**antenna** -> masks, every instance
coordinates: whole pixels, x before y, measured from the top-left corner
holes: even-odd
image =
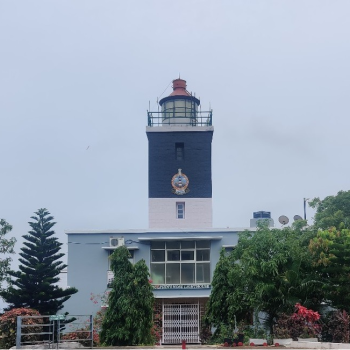
[[[283,225],[284,225],[288,224],[289,220],[287,216],[283,215],[281,215],[278,220],[279,220],[279,222]]]
[[[293,221],[303,220],[301,216],[299,215],[294,215],[293,219],[295,220]]]

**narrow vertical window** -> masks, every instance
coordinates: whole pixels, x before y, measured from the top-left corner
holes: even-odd
[[[175,143],[175,156],[176,160],[183,160],[184,158],[184,143]]]
[[[185,203],[183,202],[177,202],[176,205],[176,214],[177,219],[184,219],[185,217]]]

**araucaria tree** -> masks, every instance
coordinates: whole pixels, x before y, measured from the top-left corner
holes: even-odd
[[[7,255],[9,254],[13,254],[14,252],[14,245],[16,241],[15,238],[8,238],[4,237],[12,230],[12,226],[3,219],[0,219],[0,251],[1,255],[0,260],[0,284],[6,277],[6,275],[9,269],[9,264],[10,266],[11,258]],[[1,284],[0,287],[1,289]]]
[[[151,285],[149,281],[149,271],[143,259],[133,266],[129,260],[129,253],[126,247],[118,247],[111,256],[111,269],[114,274],[114,279],[112,283],[112,289],[109,295],[108,302],[108,307],[102,325],[102,330],[100,335],[101,343],[111,346],[120,346],[144,344],[152,344],[151,329],[153,325],[153,310],[154,298]]]
[[[55,314],[63,308],[64,302],[70,298],[72,294],[76,293],[77,289],[72,287],[65,289],[60,288],[57,284],[60,272],[68,266],[64,264],[60,260],[64,255],[64,253],[59,253],[62,245],[54,235],[56,233],[51,229],[55,224],[54,219],[46,209],[39,209],[31,219],[34,219],[29,224],[31,228],[28,234],[23,236],[25,240],[21,249],[19,271],[8,271],[11,277],[9,287],[5,290],[1,292],[1,296],[9,305],[9,309],[22,307],[35,309],[43,315]]]

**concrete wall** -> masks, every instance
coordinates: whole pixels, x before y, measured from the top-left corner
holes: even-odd
[[[160,228],[173,228],[171,229],[180,228],[212,228],[212,198],[187,198],[183,196],[175,198],[150,198],[148,207],[149,209],[149,229]],[[185,219],[177,219],[176,214],[176,202],[185,202]]]

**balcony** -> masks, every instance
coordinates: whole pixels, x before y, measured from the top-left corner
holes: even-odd
[[[174,126],[212,126],[212,110],[208,111],[193,111],[189,114],[188,110],[181,111],[177,106],[177,110],[152,112],[147,112],[148,118],[148,126],[151,127]]]

